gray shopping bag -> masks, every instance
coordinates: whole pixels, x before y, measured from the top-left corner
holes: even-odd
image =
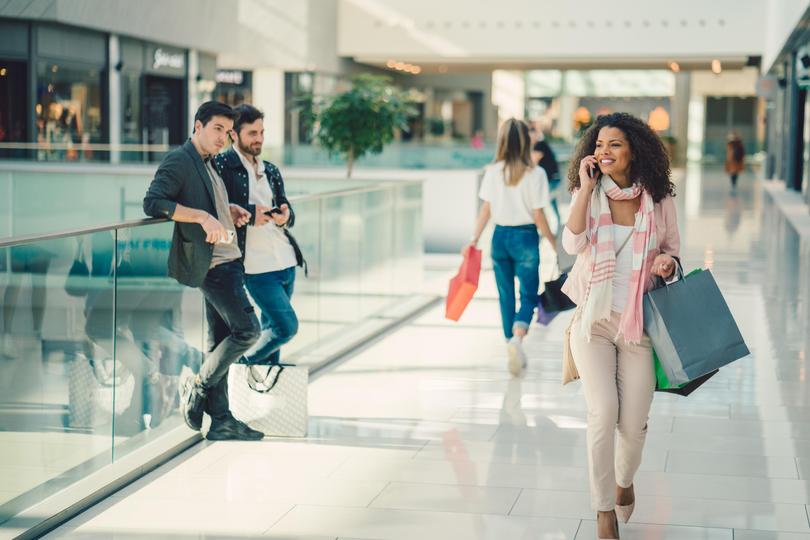
[[[644,296],[643,302],[644,330],[651,340],[662,367],[671,384],[678,385],[686,383],[749,354],[749,350],[725,301],[710,271],[706,270],[697,270],[675,282],[649,291]],[[678,270],[683,277],[682,269]]]

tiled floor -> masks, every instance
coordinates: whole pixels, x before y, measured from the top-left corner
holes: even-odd
[[[478,295],[459,324],[444,320],[441,305],[407,324],[310,384],[311,436],[306,440],[268,440],[258,443],[201,444],[51,534],[50,538],[184,538],[497,539],[595,539],[594,513],[590,510],[586,464],[584,407],[579,383],[562,387],[559,382],[561,339],[567,316],[558,317],[549,327],[533,327],[527,346],[531,364],[521,380],[508,377],[491,273],[486,273]],[[696,170],[679,179],[679,208],[687,267],[711,267],[754,354],[722,371],[688,399],[659,393],[653,405],[648,442],[636,485],[638,501],[632,524],[622,527],[622,539],[701,540],[810,540],[810,385],[805,376],[810,343],[810,249],[779,216],[750,177],[743,178],[740,193],[730,196],[724,175]],[[443,288],[448,271],[437,257],[434,287]]]

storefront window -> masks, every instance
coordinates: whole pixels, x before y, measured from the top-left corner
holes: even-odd
[[[56,161],[90,161],[107,159],[108,152],[100,151],[92,146],[103,142],[102,103],[102,77],[98,69],[76,67],[44,62],[38,64],[38,81],[36,110],[36,127],[37,141],[41,146],[38,152],[37,160]]]
[[[213,99],[226,103],[234,107],[244,103],[252,103],[252,90],[251,73],[239,70],[219,70],[216,75],[216,86],[213,95]]]
[[[27,67],[25,63],[0,59],[0,156],[5,158],[24,157],[25,151],[19,147],[15,148],[12,144],[25,142],[27,140],[25,110],[18,105],[27,99]]]

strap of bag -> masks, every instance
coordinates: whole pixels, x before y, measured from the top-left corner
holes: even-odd
[[[255,376],[253,370],[254,366],[248,365],[247,374],[247,382],[250,389],[258,393],[262,393],[263,394],[272,391],[278,382],[282,372],[284,371],[285,367],[279,364],[274,364],[269,366],[268,372],[264,378],[260,379]],[[270,386],[266,385],[267,381],[270,377],[274,367],[279,367]],[[259,385],[263,385],[263,387],[259,387]]]
[[[621,252],[627,244],[633,235],[635,231],[634,230],[630,232],[630,233],[625,239],[624,241],[615,253],[615,256],[618,257]]]

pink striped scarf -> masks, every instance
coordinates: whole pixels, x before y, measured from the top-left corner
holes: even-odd
[[[622,313],[617,340],[621,334],[628,343],[640,343],[643,333],[643,314],[642,301],[649,264],[647,260],[657,245],[653,198],[638,184],[622,189],[608,176],[603,176],[592,194],[589,220],[590,244],[592,264],[589,283],[581,317],[583,334],[590,340],[592,325],[597,321],[609,319],[611,315],[612,295],[612,284],[616,263],[613,225],[608,199],[619,200],[629,200],[642,196],[641,204],[635,218],[634,230],[628,247],[633,249],[632,269],[627,306]]]

